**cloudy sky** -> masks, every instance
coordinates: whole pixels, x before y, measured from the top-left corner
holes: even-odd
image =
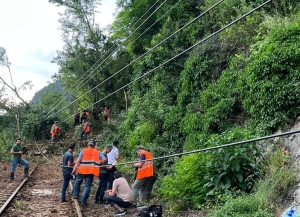
[[[14,83],[17,87],[30,79],[34,85],[31,91],[22,91],[20,95],[28,102],[37,91],[47,85],[47,82],[51,81],[51,77],[58,70],[58,66],[50,62],[56,54],[56,50],[61,50],[63,46],[61,39],[61,33],[58,29],[60,25],[58,21],[61,9],[52,4],[48,3],[48,0],[0,0],[0,47],[5,48],[11,65],[11,70]],[[102,0],[102,4],[99,9],[100,13],[97,18],[97,22],[103,27],[112,23],[114,19],[115,5],[116,0]],[[10,77],[7,69],[0,66],[0,76],[10,83]]]

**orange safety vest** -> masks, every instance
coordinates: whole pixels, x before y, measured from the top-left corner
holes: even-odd
[[[82,159],[79,167],[78,168],[78,173],[81,174],[92,174],[95,176],[99,176],[100,172],[99,165],[100,167],[100,151],[97,150],[93,148],[87,148],[82,150]]]
[[[61,130],[62,129],[58,126],[57,126],[54,124],[51,129],[50,132],[51,135],[54,136],[59,134]]]
[[[83,129],[85,133],[90,133],[90,128],[88,124],[88,122],[85,122],[83,125]]]
[[[144,161],[141,168],[138,168],[138,170],[136,180],[140,180],[144,178],[153,176],[154,174],[154,172],[153,161]],[[146,159],[144,160],[148,160],[153,159],[152,154],[150,152],[146,151],[145,150],[143,154],[145,154]]]

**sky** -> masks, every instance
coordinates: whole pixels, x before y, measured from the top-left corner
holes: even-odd
[[[61,37],[60,25],[58,21],[59,17],[59,13],[63,9],[51,4],[46,0],[0,0],[0,47],[6,48],[6,53],[11,64],[11,69],[14,85],[19,88],[25,82],[29,80],[34,84],[32,90],[21,91],[20,94],[23,99],[27,101],[31,100],[35,93],[52,81],[51,77],[58,71],[58,67],[55,63],[51,63],[56,54],[56,50],[62,50],[63,44]],[[100,24],[101,28],[113,23],[116,6],[116,0],[102,0],[101,5],[99,8],[99,13],[96,18],[96,22]],[[0,75],[7,83],[11,84],[8,70],[4,67],[0,67]],[[12,92],[6,92],[11,96]]]

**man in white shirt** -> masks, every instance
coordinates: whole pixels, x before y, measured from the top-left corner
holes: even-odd
[[[113,141],[112,146],[113,144],[113,149],[107,154],[108,160],[108,165],[112,165],[116,165],[116,161],[120,158],[119,152],[117,146],[118,148],[118,141]],[[114,175],[113,175],[115,171],[117,171],[116,167],[114,166],[113,166],[111,170],[109,170],[108,179],[109,187],[107,188],[112,189],[112,187],[114,179]]]

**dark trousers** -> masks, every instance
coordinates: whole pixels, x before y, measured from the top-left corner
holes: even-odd
[[[102,201],[104,200],[103,196],[104,197],[105,192],[107,189],[108,177],[108,173],[101,173],[99,177],[99,182],[100,180],[99,184],[95,197],[95,201]]]
[[[113,182],[114,180],[114,176],[113,176],[115,171],[117,171],[116,167],[115,166],[110,170],[108,170],[108,182],[109,184],[108,189],[112,189]]]
[[[79,122],[79,118],[77,119],[75,119],[74,124],[74,126],[76,126],[80,124]]]
[[[127,202],[116,196],[107,196],[107,200],[110,205],[113,206],[115,204],[122,208],[127,208],[131,207],[132,203],[131,202]]]

